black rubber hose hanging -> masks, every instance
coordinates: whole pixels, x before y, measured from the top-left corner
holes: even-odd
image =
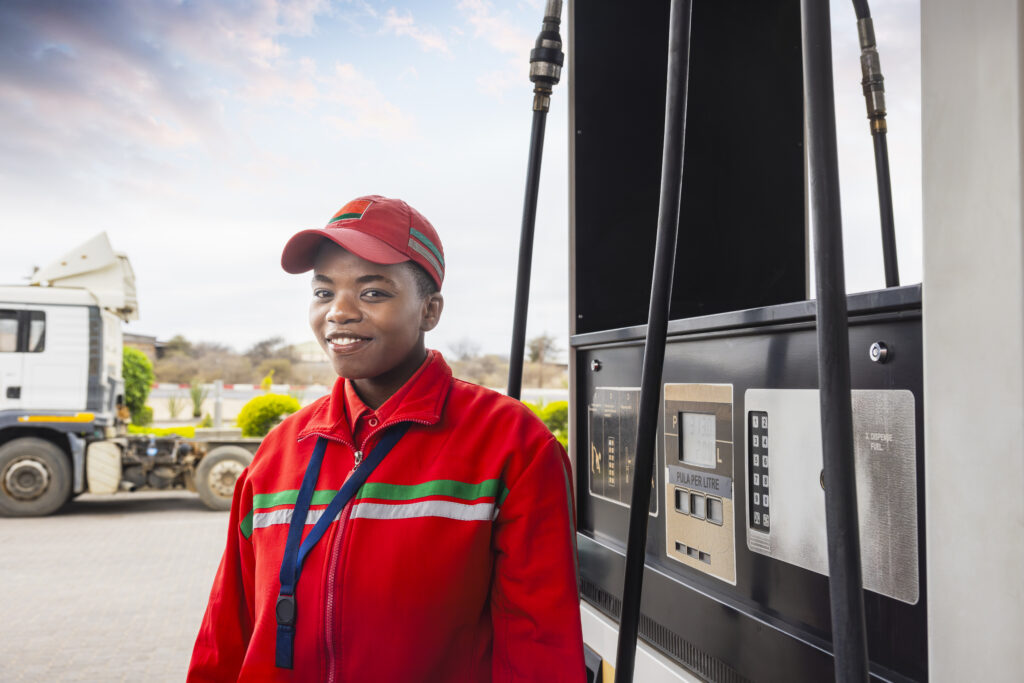
[[[562,0],[548,0],[542,27],[530,56],[530,79],[534,84],[533,116],[521,231],[507,394],[515,399],[520,399],[525,348],[525,334],[531,275],[534,233],[546,120],[553,88],[559,81],[564,58],[559,30]]]
[[[651,487],[645,483],[651,481],[656,453],[657,429],[665,349],[680,212],[685,138],[691,17],[691,0],[672,0],[669,24],[665,125],[659,210],[651,295],[642,368],[634,478],[630,508],[625,572],[615,666],[615,683],[629,683],[633,677],[646,549],[648,515]]]
[[[895,235],[892,194],[887,143],[887,129],[884,84],[870,10],[867,0],[853,0],[857,23],[861,55],[862,85],[873,142],[880,216],[881,231],[886,287],[899,287],[898,261]]]
[[[842,683],[867,681],[868,659],[862,582],[853,439],[849,344],[836,135],[829,4],[820,0],[801,0],[804,85],[808,150],[810,219],[814,232],[814,251],[817,295],[816,310],[822,444],[833,649],[836,680]]]

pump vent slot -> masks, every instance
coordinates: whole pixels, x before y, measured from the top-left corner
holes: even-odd
[[[639,633],[644,640],[697,675],[708,681],[719,683],[753,683],[719,659],[694,646],[666,627],[645,615],[641,614],[639,626]],[[599,587],[585,577],[581,577],[582,594],[588,601],[614,619],[618,619],[621,611],[621,601]]]

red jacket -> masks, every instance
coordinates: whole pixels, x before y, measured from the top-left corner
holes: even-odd
[[[343,378],[330,394],[289,417],[269,434],[235,488],[227,544],[194,649],[188,677],[190,681],[580,681],[585,680],[575,563],[575,535],[569,465],[564,451],[540,421],[518,401],[454,378],[439,353],[431,352],[424,368],[409,381],[408,390],[390,418],[368,432],[359,449],[368,453],[388,425],[408,421],[413,424],[307,556],[298,584],[294,671],[274,667],[279,572],[292,509],[317,436],[329,439],[310,513],[323,509],[353,469],[355,449],[345,411]],[[317,515],[311,514],[304,531],[308,533]]]

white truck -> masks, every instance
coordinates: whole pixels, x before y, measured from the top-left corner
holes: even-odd
[[[204,503],[215,510],[229,507],[235,480],[249,462],[260,440],[239,438],[192,440],[126,435],[123,418],[125,395],[122,373],[122,323],[139,318],[134,273],[126,255],[114,251],[106,234],[102,232],[33,275],[29,285],[0,286],[0,516],[31,516],[52,514],[77,494],[184,487],[198,492]]]

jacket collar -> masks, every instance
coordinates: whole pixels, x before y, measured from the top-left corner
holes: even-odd
[[[423,366],[398,392],[405,394],[385,424],[409,421],[430,425],[438,424],[451,386],[452,378],[451,370],[438,351],[430,350]],[[346,414],[345,392],[349,380],[340,377],[336,382],[329,397],[315,408],[306,426],[297,435],[298,441],[313,435],[322,435],[352,443],[352,434]]]

